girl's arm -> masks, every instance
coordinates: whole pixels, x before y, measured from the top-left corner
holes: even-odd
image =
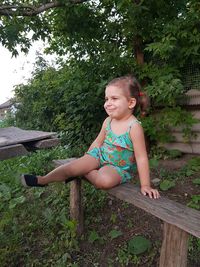
[[[88,151],[96,147],[100,147],[102,145],[105,138],[106,132],[106,127],[108,119],[109,118],[106,118],[103,123],[102,126],[102,127],[97,137],[90,146],[88,150]]]
[[[144,135],[142,126],[141,125],[137,123],[131,128],[130,135],[131,139],[133,143],[135,157],[140,180],[141,187],[141,191],[143,195],[147,195],[151,198],[157,198],[160,196],[158,191],[157,190],[152,188],[151,185],[150,178],[149,163],[146,148]]]

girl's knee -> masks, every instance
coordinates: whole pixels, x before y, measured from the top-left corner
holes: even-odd
[[[102,175],[98,178],[100,179],[97,179],[95,184],[96,188],[101,189],[109,189],[119,184],[121,182],[117,180],[119,179],[116,179],[106,175]]]

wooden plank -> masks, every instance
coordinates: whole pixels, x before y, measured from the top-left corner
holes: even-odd
[[[188,244],[189,234],[186,232],[174,226],[167,223],[164,223],[164,229],[163,233],[164,233],[163,239],[160,256],[160,262],[159,267],[187,267],[187,260]]]
[[[200,212],[194,209],[186,207],[186,206],[166,198],[162,196],[158,199],[150,199],[149,197],[145,197],[140,193],[140,189],[130,183],[126,183],[118,186],[114,188],[107,190],[108,193],[122,200],[132,204],[138,207],[168,223],[174,225],[183,230],[199,238],[200,238]]]
[[[8,127],[6,128],[0,128],[0,147],[10,145],[28,142],[36,140],[39,140],[47,138],[53,137],[57,134],[53,132],[47,132],[31,130],[23,130],[19,128],[15,127]]]
[[[83,226],[83,210],[81,194],[81,179],[76,179],[72,181],[71,180],[70,189],[70,215],[71,219],[76,221],[77,223],[77,227],[76,231],[78,236],[82,235],[84,227]]]
[[[30,144],[30,147],[41,149],[49,148],[54,147],[60,144],[60,139],[58,138],[52,138],[50,139],[46,139],[35,142]]]
[[[196,123],[191,127],[191,131],[194,132],[200,132],[200,123]],[[183,132],[184,127],[175,127],[171,128],[172,131],[175,132]]]
[[[148,197],[144,197],[140,192],[139,188],[130,183],[126,183],[105,191],[107,191],[110,194],[122,200],[132,204],[140,208],[162,220],[179,228],[199,238],[200,238],[200,212],[196,210],[189,208],[186,206],[171,200],[162,196],[161,198],[155,200]],[[76,158],[71,158],[66,160],[55,160],[54,163],[57,167],[61,165],[69,162]]]
[[[175,142],[171,143],[168,143],[161,145],[167,149],[172,150],[177,149],[175,150],[179,150],[184,153],[194,154],[198,154],[199,156],[200,152],[200,143],[186,143]]]
[[[20,156],[28,154],[28,152],[25,147],[21,144],[17,144],[17,145],[6,146],[4,147],[0,147],[0,160],[5,160],[13,157]]]
[[[69,158],[65,159],[53,160],[53,163],[55,167],[58,167],[64,164],[70,163],[72,161],[78,158]]]
[[[200,121],[200,109],[198,110],[192,110],[191,112],[194,118],[199,119]]]
[[[190,137],[185,139],[183,135],[183,133],[177,132],[173,132],[171,133],[174,138],[175,142],[186,143],[186,144],[191,143],[199,143],[200,145],[200,132],[196,132],[194,136],[190,136]]]

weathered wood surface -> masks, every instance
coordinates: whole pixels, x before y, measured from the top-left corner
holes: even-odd
[[[165,149],[174,150],[179,150],[184,153],[193,154],[195,154],[200,155],[200,143],[185,143],[176,142],[172,143],[169,143],[163,144],[163,147],[167,148]]]
[[[16,144],[18,145],[13,145],[4,147],[0,147],[0,160],[5,160],[16,156],[20,156],[28,154],[28,152],[24,146],[20,144]]]
[[[70,217],[77,222],[77,231],[76,229],[78,236],[79,236],[83,234],[84,227],[83,210],[82,200],[81,193],[81,181],[80,179],[76,179],[72,181],[70,185]]]
[[[47,132],[31,130],[23,130],[19,128],[15,127],[8,127],[6,128],[0,128],[0,160],[3,160],[17,156],[25,155],[30,151],[34,149],[50,148],[56,146],[60,143],[60,139],[56,138],[56,133],[54,132]]]
[[[186,206],[169,199],[162,196],[161,198],[157,199],[150,199],[149,197],[145,197],[140,193],[140,189],[132,184],[127,183],[118,186],[111,189],[107,190],[108,193],[122,200],[132,204],[140,208],[162,220],[183,230],[199,238],[200,238],[200,212],[194,209],[187,207]],[[76,158],[71,158],[66,160],[54,160],[54,163],[57,167],[61,165],[70,162]]]
[[[195,135],[192,135],[186,138],[184,138],[183,133],[177,132],[172,132],[172,136],[174,137],[174,141],[172,142],[178,142],[185,143],[189,144],[187,143],[197,143],[197,144],[199,143],[200,145],[200,132],[192,133]]]
[[[70,163],[72,161],[76,159],[77,158],[69,158],[65,159],[53,160],[53,163],[55,167],[58,167],[64,164]]]
[[[32,141],[39,140],[47,138],[51,138],[56,136],[56,133],[52,132],[47,132],[31,130],[23,130],[19,128],[15,127],[8,127],[6,128],[0,128],[0,147],[10,145],[24,143]]]
[[[32,145],[31,143],[31,147],[38,148],[38,149],[42,149],[47,148],[54,147],[60,144],[60,139],[58,138],[54,138],[50,139],[46,139],[35,142]]]
[[[118,186],[109,190],[108,189],[108,193],[122,200],[132,204],[138,207],[168,223],[174,225],[183,230],[199,238],[200,238],[200,212],[194,209],[186,207],[186,206],[171,200],[162,196],[158,199],[150,199],[149,197],[145,197],[140,193],[140,189],[130,183],[126,183]]]
[[[196,123],[192,125],[191,130],[193,132],[200,132],[200,123]],[[175,127],[171,128],[171,131],[176,132],[181,132],[182,133],[184,129],[184,127]]]
[[[159,267],[187,267],[187,263],[188,245],[189,234],[186,232],[173,225],[167,224],[169,223],[164,222],[163,240],[161,249],[160,258],[160,262]]]

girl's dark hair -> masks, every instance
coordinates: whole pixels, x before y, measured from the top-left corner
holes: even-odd
[[[150,103],[149,98],[145,92],[141,92],[141,86],[137,79],[132,75],[128,75],[126,76],[122,76],[114,79],[109,82],[107,86],[114,85],[121,88],[124,88],[124,90],[128,90],[128,91],[130,94],[130,96],[136,99],[136,105],[134,109],[134,113],[138,108],[138,107],[140,108],[141,116],[144,117],[147,113]]]

